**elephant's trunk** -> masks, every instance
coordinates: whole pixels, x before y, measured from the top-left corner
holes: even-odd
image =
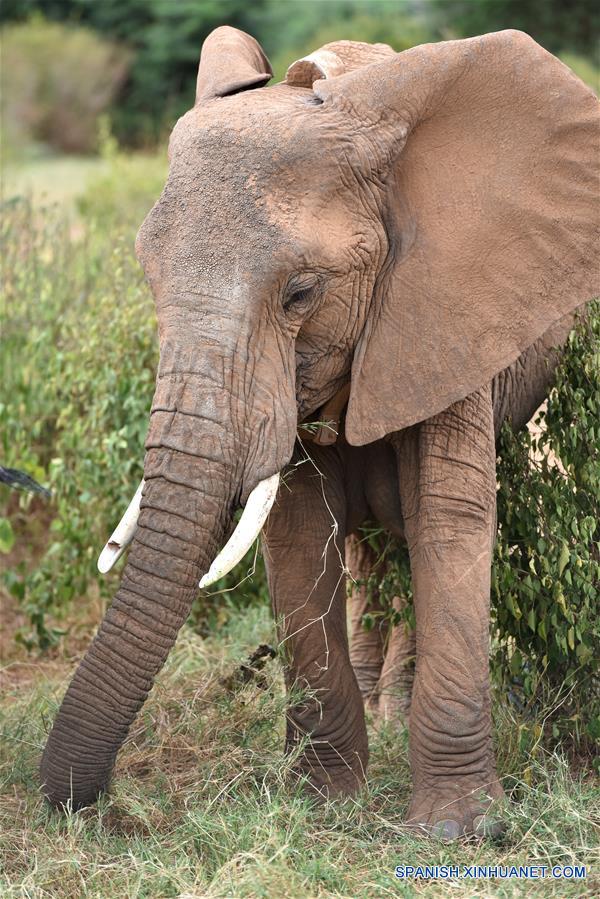
[[[213,402],[208,399],[196,378],[191,392],[183,374],[164,376],[155,396],[144,473],[146,483],[135,537],[118,592],[99,630],[75,674],[58,713],[42,758],[41,775],[44,793],[54,805],[71,803],[74,809],[90,804],[107,787],[119,747],[159,672],[189,612],[200,581],[230,528],[242,478],[248,474],[240,471],[240,458],[245,458],[239,439],[231,435],[234,429],[218,422]],[[192,397],[204,396],[204,400],[196,400],[199,406],[213,403],[213,416],[195,413],[185,403]]]

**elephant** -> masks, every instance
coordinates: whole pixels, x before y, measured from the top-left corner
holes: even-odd
[[[267,87],[273,71],[255,39],[225,25],[210,33],[201,50],[194,107],[177,122],[169,140],[169,172],[163,192],[141,226],[135,248],[155,301],[161,353],[146,443],[143,482],[98,562],[105,571],[131,542],[117,593],[66,692],[41,757],[41,784],[49,803],[80,809],[108,788],[115,757],[188,615],[196,591],[229,570],[262,531],[262,544],[288,689],[295,688],[287,712],[286,750],[297,752],[296,773],[316,798],[353,795],[365,782],[369,756],[363,699],[351,664],[345,602],[345,540],[371,519],[408,545],[414,593],[416,657],[409,712],[409,752],[413,787],[406,823],[442,839],[493,834],[502,826],[502,796],[492,749],[488,666],[490,570],[495,531],[496,437],[503,420],[520,429],[547,394],[558,358],[576,315],[596,296],[598,99],[566,66],[522,32],[512,30],[414,47],[398,54],[386,45],[337,41],[292,64],[284,81]]]

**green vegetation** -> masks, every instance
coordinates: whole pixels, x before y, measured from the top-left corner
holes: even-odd
[[[88,173],[88,186],[77,202],[78,214],[68,216],[61,204],[36,206],[27,197],[13,194],[9,181],[0,229],[4,300],[2,331],[3,393],[0,405],[2,465],[25,470],[52,490],[53,502],[0,488],[5,509],[0,520],[0,550],[13,550],[2,580],[26,617],[16,632],[16,639],[30,648],[48,649],[67,628],[73,605],[98,581],[103,599],[113,596],[119,572],[98,580],[96,559],[142,476],[143,451],[158,355],[154,305],[133,251],[136,230],[163,187],[167,161],[161,156],[119,154],[111,137],[106,135],[96,176]],[[193,613],[198,629],[226,620],[230,609],[264,594],[264,576],[255,581],[247,581],[234,597],[227,593],[208,604],[199,602]],[[218,586],[227,589],[242,580],[253,562],[251,557]],[[47,163],[46,180],[52,190],[57,162]],[[40,188],[44,167],[36,162]]]
[[[114,131],[122,144],[144,146],[154,143],[192,103],[200,49],[204,39],[217,25],[228,24],[249,32],[259,40],[273,64],[276,79],[281,79],[291,61],[329,41],[343,39],[387,42],[398,51],[429,40],[466,36],[508,28],[521,28],[554,53],[568,54],[569,65],[598,90],[599,76],[596,47],[600,13],[594,0],[502,0],[267,0],[147,0],[4,0],[0,9],[0,22],[13,23],[3,38],[8,59],[3,66],[17,114],[8,118],[60,149],[76,136],[75,148],[93,147],[89,110],[102,110],[118,84],[123,85],[111,110]],[[34,126],[22,114],[23,107],[42,112],[43,124]],[[34,82],[43,85],[42,104],[32,104],[31,86]],[[101,66],[100,61],[108,51],[118,63]],[[13,75],[14,49],[19,50],[19,62]],[[64,115],[70,120],[68,129],[58,125]],[[90,107],[80,104],[81,95],[90,97]],[[83,127],[85,141],[77,134]],[[65,101],[56,106],[53,98]],[[47,114],[55,107],[57,115]]]
[[[498,506],[499,533],[493,577],[493,591],[497,636],[492,665],[499,680],[514,691],[524,708],[532,708],[544,693],[552,695],[557,711],[551,724],[554,738],[570,736],[576,745],[587,738],[590,746],[600,740],[600,679],[598,673],[598,654],[600,646],[600,380],[600,303],[596,301],[569,337],[568,349],[557,371],[556,384],[543,411],[536,416],[533,429],[514,436],[506,426],[500,451]]]
[[[35,633],[19,635],[44,647],[52,641],[52,631],[47,629],[46,613],[67,610],[72,599],[84,595],[94,570],[97,548],[103,546],[117,509],[123,509],[140,478],[148,410],[152,396],[157,353],[153,308],[132,250],[133,231],[124,224],[110,229],[89,215],[86,223],[70,224],[58,207],[35,212],[25,198],[15,198],[6,202],[1,226],[4,266],[5,320],[3,324],[4,395],[0,413],[4,465],[25,470],[52,488],[54,499],[48,522],[49,531],[38,566],[28,557],[5,574],[10,590],[23,604]],[[15,512],[15,528],[24,542],[32,538],[27,529],[45,503],[23,495]],[[102,184],[93,185],[89,196],[103,198]]]
[[[598,675],[600,631],[600,302],[596,300],[571,334],[547,403],[536,415],[531,428],[515,435],[506,423],[499,444],[498,486],[498,533],[492,577],[492,675],[523,713],[523,730],[538,728],[536,713],[542,705],[547,707],[544,738],[548,745],[570,745],[579,751],[592,750],[600,738],[600,679]],[[386,564],[384,575],[371,574],[366,587],[391,601],[383,613],[394,625],[406,621],[414,626],[414,612],[410,601],[400,613],[391,606],[393,596],[412,598],[408,552],[378,529],[364,529],[365,536]],[[375,626],[375,615],[368,613],[362,621],[367,628]],[[593,762],[600,771],[597,754]]]
[[[25,25],[11,25],[2,30],[2,128],[5,147],[14,156],[26,142],[35,141],[66,152],[81,152],[96,149],[97,117],[108,109],[127,73],[131,52],[102,38],[90,29],[49,23],[38,17]]]

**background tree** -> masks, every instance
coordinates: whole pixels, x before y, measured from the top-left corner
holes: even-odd
[[[127,144],[153,144],[192,103],[200,48],[209,31],[224,23],[249,31],[260,41],[274,65],[275,77],[281,79],[290,61],[328,41],[341,38],[388,43],[398,51],[416,44],[445,37],[464,37],[510,27],[523,29],[551,51],[583,54],[591,61],[583,72],[577,69],[579,61],[567,60],[585,80],[592,81],[597,75],[589,67],[597,55],[597,38],[600,28],[600,7],[595,0],[463,0],[255,0],[251,5],[245,0],[4,0],[0,9],[0,22],[27,21],[34,15],[70,25],[83,25],[130,51],[129,73],[112,111],[113,127],[120,141]]]
[[[437,26],[458,36],[466,37],[507,28],[513,28],[525,31],[547,49],[555,53],[567,50],[597,58],[600,29],[600,4],[595,0],[432,0]]]

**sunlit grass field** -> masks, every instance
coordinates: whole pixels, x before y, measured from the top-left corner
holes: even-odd
[[[12,305],[5,332],[2,465],[20,464],[56,491],[51,504],[2,490],[12,528],[8,575],[0,584],[3,624],[0,717],[0,898],[9,899],[253,897],[514,896],[582,897],[600,894],[600,786],[584,761],[544,751],[541,738],[550,708],[537,708],[522,718],[502,696],[495,703],[495,735],[501,776],[510,799],[507,832],[500,843],[462,843],[452,846],[426,841],[401,826],[410,795],[406,731],[370,726],[371,756],[368,788],[356,799],[315,806],[289,778],[290,762],[283,759],[284,699],[280,660],[267,663],[263,676],[244,681],[238,668],[260,643],[277,643],[261,580],[256,580],[198,610],[183,631],[119,758],[112,790],[96,807],[66,817],[50,811],[39,793],[37,767],[46,734],[72,672],[95,629],[118,580],[118,572],[100,583],[94,566],[98,550],[139,479],[147,410],[152,395],[156,348],[153,306],[132,253],[134,232],[162,185],[164,158],[106,153],[101,160],[36,162],[32,169],[5,173],[5,237],[13,255],[7,261],[7,296]],[[396,864],[515,864],[586,865],[586,881],[510,881],[400,882],[393,876]],[[8,230],[23,228],[23,240],[17,251]],[[37,239],[42,250],[31,264],[29,250]],[[14,199],[31,190],[33,203]]]

